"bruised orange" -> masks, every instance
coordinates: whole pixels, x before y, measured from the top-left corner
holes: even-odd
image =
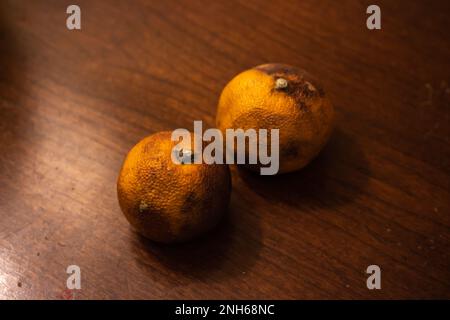
[[[335,116],[334,108],[319,83],[310,75],[304,71],[293,66],[282,64],[264,64],[240,73],[229,82],[223,90],[219,101],[216,119],[216,126],[225,134],[225,129],[268,129],[279,129],[279,149],[280,173],[297,170],[308,164],[320,151],[324,147],[332,132]],[[247,166],[254,170],[261,166]]]
[[[131,149],[124,162],[118,178],[117,187],[119,203],[122,210],[129,223],[142,235],[154,241],[168,243],[188,240],[207,231],[216,225],[226,210],[229,202],[231,187],[231,178],[229,169],[227,165],[213,164],[177,164],[172,161],[173,148],[179,143],[171,140],[171,132],[159,132],[144,139]],[[184,146],[183,152],[193,150],[193,146]]]

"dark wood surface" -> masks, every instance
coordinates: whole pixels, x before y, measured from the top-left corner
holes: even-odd
[[[377,1],[382,11],[382,31],[369,31],[366,27],[366,7],[374,1],[77,1],[82,11],[82,31],[68,31],[65,26],[67,1],[0,1],[0,298],[64,299],[68,264],[80,265],[82,289],[76,292],[76,299],[145,298],[157,299],[178,298],[450,298],[449,117],[450,50],[449,35],[449,1]],[[338,126],[330,142],[319,157],[301,172],[274,177],[260,177],[232,167],[233,191],[228,218],[211,234],[191,243],[175,246],[160,246],[141,239],[131,229],[119,209],[116,194],[116,179],[125,154],[138,140],[157,131],[192,127],[194,119],[213,127],[218,96],[227,82],[238,72],[265,62],[282,62],[300,66],[320,79],[338,111]],[[365,269],[374,263],[382,269],[382,290],[367,290]]]

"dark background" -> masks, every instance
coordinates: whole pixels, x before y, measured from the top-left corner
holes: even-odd
[[[66,27],[66,9],[73,1],[0,1],[0,298],[67,298],[65,269],[72,264],[80,265],[82,289],[75,294],[75,299],[146,298],[245,298],[249,299],[272,298],[450,298],[449,133],[450,48],[448,35],[450,6],[448,1],[376,1],[382,11],[382,30],[370,31],[366,28],[366,8],[374,1],[76,1],[82,12],[82,31],[69,31]],[[262,177],[232,168],[233,192],[228,218],[211,234],[194,242],[177,246],[160,246],[141,239],[132,231],[119,209],[116,194],[116,179],[124,156],[137,141],[155,131],[191,128],[194,120],[201,120],[213,127],[216,107],[221,90],[232,77],[243,70],[265,62],[283,62],[302,67],[320,79],[338,111],[338,126],[331,140],[320,156],[303,171],[275,177]],[[367,290],[365,269],[373,263],[382,268],[382,290]]]

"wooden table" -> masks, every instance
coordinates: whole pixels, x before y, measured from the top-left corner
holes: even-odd
[[[382,11],[382,30],[366,29],[366,7],[374,1],[190,1],[75,1],[81,8],[82,30],[69,31],[66,27],[68,1],[7,1],[0,2],[0,297],[7,299],[141,299],[204,298],[295,299],[450,298],[449,117],[450,58],[448,1],[376,1]],[[265,178],[232,168],[233,192],[228,216],[214,232],[199,240],[179,246],[156,245],[136,236],[121,213],[116,197],[116,179],[125,155],[138,140],[156,131],[192,127],[195,119],[213,127],[218,96],[227,82],[240,71],[265,62],[284,62],[302,67],[321,79],[338,112],[338,126],[329,144],[315,161],[297,173]],[[81,290],[66,292],[67,266],[78,265],[81,269]],[[367,266],[378,265],[381,269],[381,290],[367,290]]]

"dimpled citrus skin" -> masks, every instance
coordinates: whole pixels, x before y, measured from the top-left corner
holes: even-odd
[[[303,70],[284,64],[265,64],[240,73],[229,82],[223,90],[219,101],[216,119],[216,126],[225,134],[225,130],[229,128],[238,129],[279,129],[280,142],[279,149],[280,164],[279,173],[290,172],[300,169],[309,163],[320,151],[326,143],[330,136],[334,125],[335,113],[332,105],[323,90],[315,80]],[[246,167],[252,170],[259,170],[260,165]]]
[[[139,142],[128,154],[124,162],[118,178],[117,187],[119,203],[122,210],[129,223],[142,235],[154,241],[168,243],[188,240],[205,232],[215,226],[228,207],[231,189],[231,178],[229,169],[227,165],[187,164],[174,164],[171,159],[172,149],[178,142],[171,142],[171,132],[161,132],[152,135]],[[192,133],[192,142],[195,137]]]

